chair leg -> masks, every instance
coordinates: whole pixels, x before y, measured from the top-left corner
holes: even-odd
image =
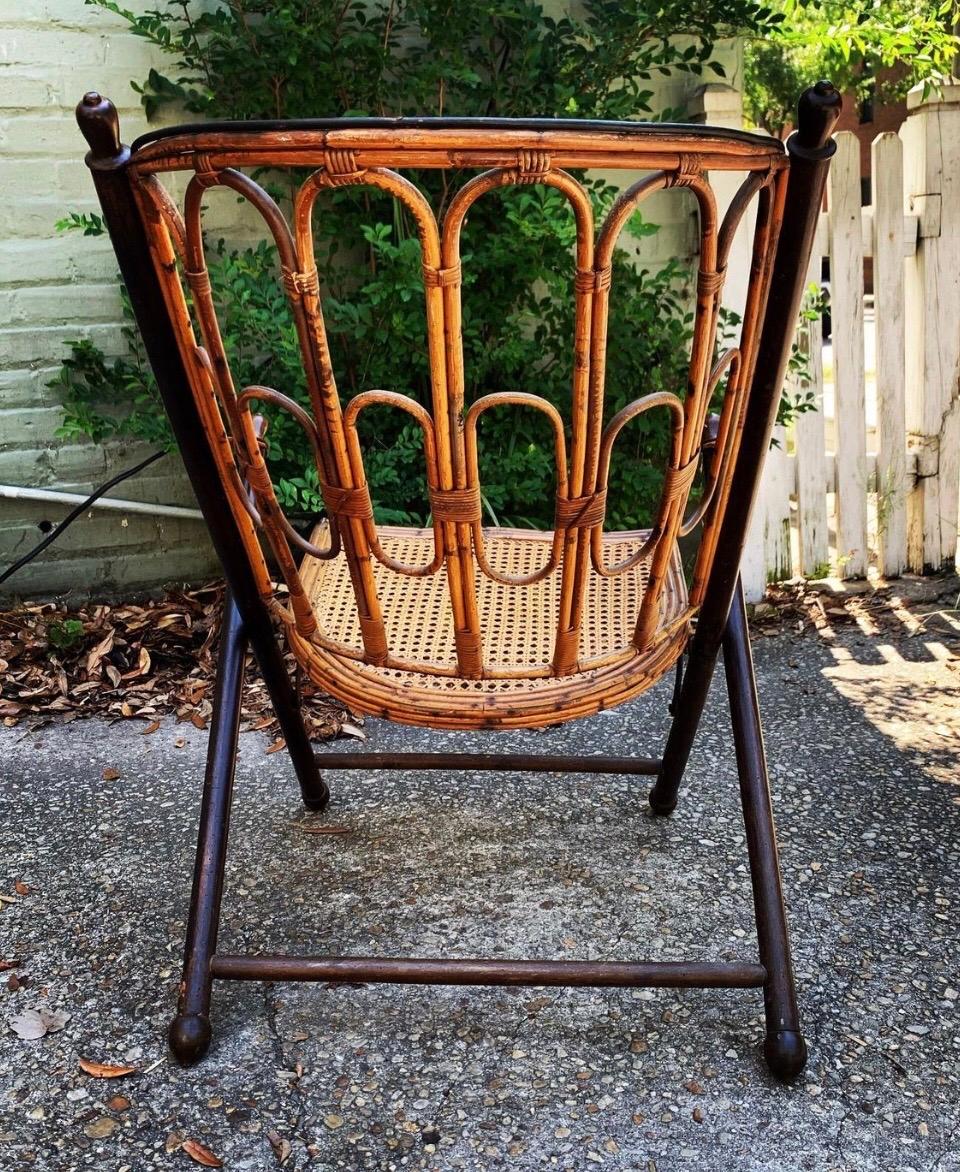
[[[800,1029],[775,832],[752,657],[750,648],[742,586],[738,581],[723,641],[724,665],[730,704],[753,891],[760,959],[767,973],[764,989],[766,1028],[764,1055],[772,1074],[785,1081],[798,1075],[807,1061],[807,1048]]]
[[[653,813],[662,816],[671,815],[677,804],[679,789],[706,700],[719,652],[719,640],[708,642],[698,632],[690,644],[686,667],[678,677],[679,687],[675,687],[670,706],[672,721],[657,779],[649,794],[649,803]]]
[[[209,1011],[212,980],[210,966],[217,939],[239,727],[247,639],[239,612],[228,592],[225,603],[199,827],[198,845],[186,936],[184,964],[177,1013],[169,1029],[169,1042],[176,1059],[185,1066],[199,1061],[207,1051],[211,1038]]]
[[[264,607],[261,612],[247,617],[246,626],[251,644],[271,699],[299,784],[303,803],[310,811],[322,811],[328,803],[330,796],[307,732],[296,692],[291,681],[268,614]]]

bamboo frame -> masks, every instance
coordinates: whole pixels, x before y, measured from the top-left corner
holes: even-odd
[[[157,381],[230,587],[224,623],[179,1010],[171,1028],[171,1046],[182,1063],[202,1058],[211,1040],[210,998],[213,979],[353,979],[418,982],[764,988],[767,1064],[780,1079],[796,1076],[807,1058],[795,998],[752,663],[737,570],[764,452],[771,433],[829,159],[840,98],[828,83],[820,83],[801,98],[797,133],[786,144],[729,131],[623,124],[478,120],[360,120],[173,128],[121,146],[115,108],[94,92],[85,96],[76,113],[90,149],[87,159]],[[588,962],[236,956],[216,951],[245,651],[249,641],[260,663],[309,809],[322,809],[328,799],[271,626],[271,614],[281,618],[295,656],[313,677],[360,709],[431,727],[522,727],[572,719],[623,701],[660,679],[686,649],[690,652],[663,758],[329,754],[329,767],[488,768],[657,774],[650,801],[655,814],[672,811],[722,639],[756,908],[760,963]],[[575,366],[569,451],[554,408],[532,395],[501,391],[466,410],[459,338],[459,229],[471,201],[514,181],[549,183],[568,195],[577,217]],[[312,202],[323,187],[371,182],[403,200],[417,220],[423,252],[433,410],[390,391],[367,391],[342,408],[333,379],[310,231]],[[604,363],[612,249],[632,209],[655,189],[689,187],[700,205],[701,243],[695,331],[686,397],[641,396],[603,428]],[[225,359],[204,259],[201,214],[204,191],[226,185],[258,208],[277,246],[306,370],[312,415],[271,388],[234,388]],[[501,403],[545,409],[554,426],[558,487],[555,529],[541,538],[545,564],[519,576],[496,569],[490,547],[530,540],[526,535],[486,538],[479,523],[476,423],[483,411]],[[373,402],[409,411],[422,428],[434,529],[425,534],[433,556],[415,565],[390,555],[374,522],[356,430],[357,415]],[[602,534],[609,456],[620,430],[641,412],[666,407],[674,418],[672,450],[655,527],[641,534]],[[310,437],[332,523],[324,544],[293,534],[276,501],[251,405],[257,399],[291,412]],[[484,661],[476,569],[506,590],[531,589],[560,572],[552,653],[492,671]],[[444,570],[455,631],[453,664],[397,659],[388,644],[375,573],[428,584]],[[711,364],[725,261],[736,226],[753,197],[759,200],[747,313],[738,345]],[[602,584],[627,581],[641,566],[646,579],[631,636],[584,659],[578,635]],[[348,647],[324,635],[308,585],[321,567],[343,564],[355,595],[361,646]],[[588,200],[565,167],[636,167],[654,171],[618,199],[595,241]],[[442,225],[397,167],[474,167],[485,171],[459,192]],[[295,202],[293,230],[273,200],[237,167],[313,166]],[[676,535],[702,521],[706,527],[689,599],[676,554]],[[721,223],[706,176],[713,169],[747,171],[747,177]],[[707,433],[712,447],[703,502],[685,519],[683,512]],[[156,176],[183,169],[191,171],[182,217]],[[289,589],[289,605],[278,598],[258,543],[262,529]],[[705,427],[711,394],[726,374],[724,405],[715,428]],[[619,541],[628,555],[609,563],[603,547]],[[190,287],[198,340],[177,264]],[[291,545],[307,555],[298,567]]]
[[[191,387],[217,434],[218,469],[235,511],[264,533],[289,597],[269,600],[288,628],[290,644],[313,681],[364,711],[418,724],[426,712],[449,728],[514,727],[566,719],[621,701],[651,685],[672,662],[698,612],[700,585],[708,576],[738,444],[740,419],[771,267],[755,267],[741,344],[711,365],[726,259],[734,233],[752,199],[760,193],[755,251],[768,257],[776,241],[783,200],[766,194],[784,187],[787,161],[781,144],[754,136],[616,127],[460,130],[418,123],[389,129],[342,124],[322,132],[258,130],[238,134],[206,131],[148,136],[132,153],[129,169],[188,370],[196,371]],[[470,207],[499,188],[532,183],[554,187],[569,201],[577,225],[573,289],[575,317],[567,450],[564,421],[550,402],[526,392],[495,392],[467,407],[461,331],[461,232]],[[395,391],[365,390],[344,407],[338,394],[323,320],[322,289],[313,248],[312,215],[321,192],[344,186],[373,186],[400,201],[417,224],[421,248],[432,398],[430,409]],[[695,320],[686,396],[643,395],[604,426],[605,366],[613,252],[629,218],[652,193],[673,188],[691,190],[699,208],[700,241]],[[235,191],[260,214],[276,247],[303,357],[312,414],[270,387],[235,388],[223,348],[204,255],[202,208],[206,193],[219,186]],[[543,564],[522,575],[501,575],[486,556],[476,426],[483,411],[506,405],[531,407],[547,414],[554,432],[557,502],[550,551]],[[356,425],[361,412],[374,403],[407,411],[420,426],[435,540],[433,554],[414,566],[390,557],[379,538]],[[673,444],[654,527],[619,564],[605,565],[603,523],[612,447],[625,424],[657,406],[673,414]],[[447,671],[400,655],[390,646],[375,562],[408,579],[428,578],[444,569],[459,678],[492,686],[442,693],[421,678]],[[310,438],[331,527],[327,545],[298,536],[280,508],[251,420],[254,400],[290,412]],[[542,666],[522,657],[507,666],[490,664],[478,601],[479,575],[504,585],[530,586],[555,573],[560,576],[555,613],[537,617],[554,632],[550,675],[567,686],[544,688]],[[586,660],[581,651],[583,615],[593,613],[599,580],[628,572],[643,564],[644,589],[632,634]],[[327,637],[324,600],[305,587],[311,561],[341,556],[349,570],[362,642],[361,654]],[[583,185],[558,164],[587,167],[601,158],[607,166],[660,166],[620,194],[595,236],[592,206]],[[693,520],[682,519],[700,455],[709,400],[725,370],[729,371],[714,478]],[[441,221],[398,166],[487,167],[456,192]],[[293,197],[292,225],[264,189],[238,168],[255,164],[286,166],[293,160],[315,166]],[[707,531],[695,578],[695,592],[678,625],[676,599],[664,600],[664,589],[685,592],[674,565],[677,536],[703,520]],[[721,223],[708,177],[710,166],[743,169],[747,177]],[[174,169],[191,169],[182,217],[156,177]],[[415,581],[404,598],[411,624],[428,620]],[[493,681],[527,676],[528,694],[503,699]],[[378,669],[361,687],[343,677],[358,661]],[[600,693],[588,673],[608,663],[619,665]],[[190,311],[174,258],[189,289],[201,336],[194,338]],[[255,508],[236,487],[244,477],[252,485]],[[410,677],[397,687],[381,673],[400,670]],[[292,550],[307,553],[299,567]]]

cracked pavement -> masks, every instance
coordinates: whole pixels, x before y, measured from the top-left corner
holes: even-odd
[[[960,943],[960,686],[958,624],[948,616],[896,629],[839,622],[827,632],[759,638],[755,648],[809,1066],[789,1089],[772,1082],[759,1056],[763,1009],[758,991],[538,990],[219,984],[213,995],[214,1046],[205,1062],[185,1071],[166,1058],[165,1029],[175,1003],[206,735],[169,719],[150,737],[135,723],[80,722],[37,730],[0,729],[1,960],[18,960],[0,984],[0,1169],[9,1170],[196,1168],[180,1142],[195,1139],[235,1170],[368,1169],[736,1169],[960,1171]],[[289,764],[256,732],[242,737],[221,936],[223,949],[380,954],[594,958],[755,958],[752,909],[731,739],[719,673],[675,816],[659,821],[646,813],[646,778],[501,774],[330,773],[333,803],[320,818],[302,812]],[[666,732],[669,681],[621,710],[543,733],[435,734],[367,721],[368,747],[656,753]],[[69,1013],[65,1027],[35,1042],[19,1039],[4,1023],[30,1007]],[[80,1071],[78,1058],[135,1065],[140,1073],[106,1082]],[[350,828],[346,834],[306,834],[314,822]]]

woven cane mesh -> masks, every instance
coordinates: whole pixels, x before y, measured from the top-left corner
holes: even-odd
[[[555,639],[561,577],[558,571],[531,585],[507,585],[478,574],[476,591],[486,669],[494,673],[549,668]],[[420,664],[426,672],[457,667],[448,590],[443,572],[424,578],[406,577],[376,563],[374,571],[391,656]],[[589,573],[589,595],[579,641],[579,654],[583,664],[630,644],[648,576],[645,560],[617,577],[605,578]],[[363,651],[356,606],[345,557],[327,561],[307,557],[301,569],[302,580],[325,637],[359,653]],[[549,557],[552,533],[493,529],[486,534],[486,548],[490,567],[503,576],[529,575],[544,565]],[[434,531],[383,527],[380,531],[384,552],[409,565],[427,565],[433,555]],[[647,532],[609,534],[604,541],[605,562],[622,562],[642,546]],[[678,563],[669,579],[662,610],[662,622],[668,624],[683,612],[686,599]],[[434,676],[435,687],[468,687],[475,682]],[[325,523],[313,534],[313,544],[324,545],[328,540]],[[531,686],[531,681],[489,681],[509,686]]]

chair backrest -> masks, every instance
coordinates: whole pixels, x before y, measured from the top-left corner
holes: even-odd
[[[690,590],[690,614],[699,605],[714,557],[754,368],[782,211],[788,160],[780,141],[744,133],[687,126],[539,121],[416,119],[348,119],[286,124],[214,124],[160,131],[133,143],[128,168],[171,321],[222,482],[262,590],[302,638],[323,641],[322,618],[314,613],[298,569],[297,549],[318,559],[347,558],[366,662],[387,665],[390,659],[374,562],[413,577],[443,576],[453,620],[457,675],[473,680],[484,674],[483,634],[478,606],[478,574],[520,586],[559,574],[559,611],[553,619],[551,673],[560,677],[578,670],[578,644],[588,575],[615,576],[644,561],[647,582],[631,639],[641,651],[657,636],[660,599],[677,539],[700,521],[705,525]],[[556,189],[570,202],[576,222],[576,249],[569,291],[576,304],[569,411],[527,391],[503,390],[466,402],[461,323],[462,304],[461,231],[470,208],[494,188],[539,183]],[[416,223],[420,241],[431,391],[429,407],[393,389],[363,391],[345,403],[338,394],[323,317],[324,283],[314,255],[312,220],[315,206],[332,188],[369,185],[399,201]],[[699,237],[696,301],[686,394],[661,392],[640,397],[604,422],[605,368],[613,254],[631,215],[654,191],[685,187],[697,200]],[[302,356],[311,409],[307,410],[274,387],[234,385],[210,284],[203,233],[203,200],[218,185],[237,193],[262,215],[276,246]],[[482,413],[503,405],[541,410],[553,429],[557,487],[553,536],[546,561],[521,576],[504,576],[488,559],[482,522],[477,432]],[[378,534],[356,422],[376,403],[407,413],[420,425],[435,545],[430,563],[410,566],[393,559]],[[605,565],[603,529],[611,452],[621,430],[641,413],[660,408],[672,420],[669,459],[649,538],[620,565]],[[268,404],[292,414],[310,438],[330,525],[329,543],[318,548],[292,528],[277,500],[251,411],[253,403]],[[756,202],[753,257],[739,341],[717,357],[718,311],[731,244],[749,206]],[[625,169],[644,173],[621,193],[598,226],[589,194],[570,170]],[[424,194],[403,172],[441,168],[469,174],[438,219]],[[723,384],[714,456],[697,509],[688,511],[689,490],[700,462],[708,409]],[[305,174],[286,213],[249,172],[289,169]],[[742,172],[744,179],[722,218],[708,176],[717,171]],[[277,597],[256,538],[265,533],[289,593]],[[181,208],[160,179],[171,172],[190,172]]]

